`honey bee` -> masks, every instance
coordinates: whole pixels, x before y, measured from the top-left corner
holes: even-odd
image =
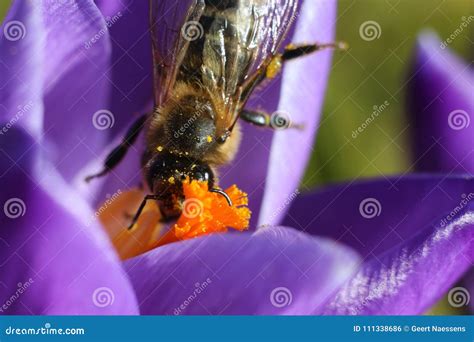
[[[87,181],[107,174],[122,160],[128,149],[136,140],[141,130],[145,129],[146,147],[142,160],[144,182],[151,194],[145,196],[129,227],[133,227],[148,200],[157,201],[164,221],[179,217],[184,199],[182,181],[187,178],[208,183],[209,191],[221,194],[232,205],[230,198],[216,184],[216,168],[230,162],[236,154],[241,139],[239,120],[261,127],[277,128],[293,126],[261,111],[251,110],[245,107],[253,91],[266,80],[277,76],[285,62],[324,48],[336,48],[341,46],[337,43],[323,44],[287,45],[280,53],[280,46],[297,15],[298,0],[194,0],[182,19],[178,18],[181,1],[166,7],[163,0],[150,0],[150,25],[154,70],[154,108],[152,113],[139,117],[128,131],[120,144],[107,157],[102,171],[86,178]],[[171,29],[175,23],[180,23],[179,29]]]

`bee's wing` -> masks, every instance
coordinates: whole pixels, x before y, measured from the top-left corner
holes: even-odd
[[[257,25],[253,33],[255,37],[251,44],[257,45],[256,54],[252,63],[253,68],[250,69],[249,72],[254,72],[256,68],[260,67],[272,56],[277,52],[291,25],[296,18],[298,5],[301,0],[249,0],[252,6],[255,10]]]
[[[155,106],[159,106],[167,99],[176,80],[176,75],[188,48],[189,44],[189,40],[184,39],[182,32],[182,26],[188,22],[197,22],[204,11],[204,6],[203,1],[193,0],[182,0],[178,1],[162,0],[150,0],[150,30],[152,43],[154,72],[154,92]]]
[[[234,119],[242,98],[241,90],[244,83],[256,70],[265,66],[277,51],[295,17],[299,0],[150,0],[151,8],[150,30],[152,37],[154,63],[155,104],[159,105],[168,99],[178,77],[192,77],[209,92],[218,108],[218,128],[221,132],[227,128]],[[193,54],[187,54],[188,50],[192,50]]]
[[[235,6],[230,6],[215,17],[213,23],[206,30],[201,71],[203,85],[213,94],[213,98],[220,98],[221,108],[218,123],[218,129],[221,133],[226,131],[236,119],[237,114],[247,94],[242,94],[245,82],[260,68],[264,68],[277,52],[289,29],[293,20],[295,19],[299,0],[226,0],[222,2],[233,2]],[[212,10],[219,11],[219,3]]]

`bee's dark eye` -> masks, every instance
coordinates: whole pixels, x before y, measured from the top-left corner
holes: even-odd
[[[208,182],[208,186],[212,188],[214,181],[214,176],[212,171],[209,166],[202,164],[194,166],[188,176],[192,179],[190,180],[204,181]]]

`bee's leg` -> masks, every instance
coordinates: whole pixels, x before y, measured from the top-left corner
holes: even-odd
[[[300,57],[314,52],[326,49],[347,50],[348,46],[346,42],[336,42],[332,43],[317,44],[319,43],[311,44],[290,44],[286,46],[284,51],[281,58],[285,61]]]
[[[348,45],[344,42],[334,42],[336,43],[314,44],[291,44],[287,45],[282,53],[274,56],[269,64],[266,69],[266,77],[271,79],[277,76],[280,72],[284,62],[304,56],[321,50],[328,49],[346,50]]]
[[[132,125],[128,130],[126,134],[121,143],[112,150],[107,156],[105,161],[103,170],[96,174],[86,177],[85,179],[86,183],[95,178],[100,177],[105,175],[117,166],[124,157],[130,146],[134,143],[145,123],[147,116],[146,114],[139,117]]]
[[[261,127],[266,127],[274,129],[283,129],[290,128],[303,129],[303,125],[297,124],[292,123],[289,117],[288,117],[282,113],[276,112],[272,115],[269,114],[262,111],[258,111],[248,110],[244,109],[240,114],[240,119],[241,119],[251,124]]]
[[[127,229],[129,230],[132,229],[135,224],[140,216],[148,200],[157,200],[158,198],[158,196],[154,195],[146,195],[142,201],[136,213]]]
[[[269,57],[266,64],[266,67],[258,69],[254,74],[250,76],[243,86],[242,95],[242,99],[247,99],[256,87],[266,80],[275,78],[280,73],[283,66],[284,62],[307,55],[311,53],[325,49],[330,49],[347,50],[347,44],[343,42],[334,42],[336,43],[316,44],[302,44],[298,45],[294,44],[290,44],[286,46],[283,52]]]

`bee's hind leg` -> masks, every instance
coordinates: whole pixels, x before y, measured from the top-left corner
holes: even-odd
[[[308,55],[317,51],[326,49],[347,50],[348,46],[345,42],[336,42],[334,43],[328,43],[320,44],[316,43],[312,44],[291,44],[287,45],[282,53],[274,56],[269,64],[266,69],[266,77],[271,79],[276,77],[280,72],[282,68],[284,62]]]
[[[128,130],[126,134],[121,143],[112,150],[107,156],[105,161],[103,170],[96,174],[91,175],[85,178],[85,181],[88,182],[93,179],[104,176],[116,167],[124,157],[129,148],[135,141],[144,125],[147,118],[146,114],[139,117],[132,125]]]
[[[347,44],[343,42],[334,42],[336,43],[312,44],[290,44],[286,46],[283,52],[268,57],[265,67],[259,68],[256,72],[252,74],[244,84],[242,88],[242,92],[241,99],[248,99],[253,91],[260,85],[266,81],[276,78],[280,73],[283,67],[284,62],[304,56],[320,50],[328,49],[347,50]]]
[[[305,127],[301,124],[296,124],[291,121],[290,117],[283,112],[276,112],[271,115],[265,112],[261,111],[248,110],[244,109],[240,114],[240,119],[245,121],[256,126],[270,128],[277,130],[282,129],[293,128],[298,129],[302,129]]]
[[[282,60],[286,61],[306,55],[320,50],[329,49],[343,50],[347,50],[348,46],[346,42],[335,42],[333,43],[326,43],[318,44],[320,43],[308,44],[290,44],[286,46],[282,55]]]

